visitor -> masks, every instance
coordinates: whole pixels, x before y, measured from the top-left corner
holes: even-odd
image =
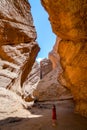
[[[56,108],[55,105],[53,105],[52,110],[52,125],[55,126],[56,126],[57,120],[56,112]]]

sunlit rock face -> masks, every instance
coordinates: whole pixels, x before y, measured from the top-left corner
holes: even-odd
[[[61,38],[61,39],[59,42],[58,48],[58,52],[60,56],[60,62],[63,69],[63,73],[60,75],[59,79],[61,83],[62,84],[70,89],[74,97],[76,104],[75,110],[82,115],[86,116],[87,118],[87,28],[86,30],[87,26],[87,2],[84,0],[75,0],[71,1],[67,0],[41,0],[42,4],[48,13],[49,15],[49,19],[51,23],[53,31],[57,36]]]
[[[17,119],[18,116],[19,118],[22,117],[26,117],[26,119],[29,115],[30,116],[29,110],[28,112],[25,108],[26,108],[29,106],[27,105],[26,104],[22,99],[20,96],[13,92],[4,88],[0,87],[0,127],[4,124],[8,123],[8,122],[12,121],[12,118]],[[7,119],[6,121],[4,120]]]
[[[36,57],[39,51],[39,47],[35,40],[37,36],[36,35],[35,27],[33,25],[33,21],[30,10],[30,6],[27,0],[3,0],[1,1],[0,2],[0,87],[9,88],[7,89],[12,89],[20,94],[22,94],[21,88],[23,85],[32,67]]]
[[[71,1],[67,0],[41,0],[42,3],[45,8],[49,14],[49,19],[51,23],[53,31],[53,32],[57,33],[55,34],[61,38],[69,40],[74,40],[74,41],[83,39],[87,39],[87,29],[86,31],[87,26],[86,22],[87,18],[86,11],[87,13],[87,1],[85,0],[75,0]]]
[[[46,59],[43,59],[40,63],[40,71],[42,76],[40,77],[42,78],[49,73],[52,69],[52,63],[50,59],[44,58]]]
[[[36,34],[35,29],[33,25],[33,22],[32,17],[30,11],[30,7],[29,3],[25,0],[2,0],[4,1],[0,1],[0,45],[10,44],[15,45],[21,43],[28,43],[34,40],[35,38],[36,40]]]

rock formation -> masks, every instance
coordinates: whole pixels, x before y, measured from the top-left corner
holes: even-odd
[[[40,62],[40,70],[41,78],[42,78],[49,73],[52,69],[52,62],[50,61],[51,60],[46,58],[44,59]]]
[[[50,54],[48,56],[52,63],[53,68],[54,70],[57,66],[58,68],[59,70],[60,68],[60,72],[62,68],[61,67],[60,62],[60,58],[58,53],[58,49],[59,41],[62,39],[56,38],[56,42],[54,46],[52,51],[48,53]]]
[[[23,93],[23,98],[26,99],[24,100],[28,102],[34,100],[33,93],[34,89],[36,89],[37,85],[40,80],[40,67],[39,63],[35,62],[30,73],[29,74],[24,84],[22,89]]]
[[[18,120],[19,119],[15,117],[26,117],[30,116],[30,112],[24,109],[29,105],[25,103],[19,95],[24,95],[23,90],[25,84],[27,79],[27,77],[29,74],[35,61],[37,55],[40,49],[36,41],[35,41],[37,36],[36,33],[35,28],[33,25],[33,21],[31,13],[30,6],[27,0],[3,0],[1,1],[0,2],[0,120],[7,118],[6,122],[10,122]],[[16,93],[13,92],[7,89],[10,89],[16,92]],[[2,120],[1,124],[5,123],[4,120]]]
[[[39,51],[39,47],[35,40],[36,40],[37,35],[36,34],[35,28],[33,24],[33,20],[31,15],[30,8],[31,8],[27,0],[10,0],[12,1],[7,0],[3,0],[1,1],[0,2],[0,87],[2,87],[14,90],[15,91],[20,94],[22,94],[21,88],[26,80],[27,77],[32,67],[36,57]]]
[[[42,79],[46,76],[48,76],[46,75],[52,71],[52,64],[50,60],[51,59],[44,58],[46,59],[44,59],[39,63],[35,62],[30,73],[27,78],[23,86],[22,91],[23,89],[23,95],[24,93],[23,98],[26,99],[24,100],[28,102],[34,100],[34,98],[33,94],[34,90],[38,88],[38,84],[40,84],[41,74],[42,72]],[[39,88],[41,92],[42,88],[42,87]],[[46,81],[44,81],[44,84],[48,82]],[[45,93],[44,97],[46,95]]]
[[[72,98],[72,96],[69,90],[62,86],[57,80],[57,76],[59,72],[60,72],[58,68],[56,68],[54,69],[44,76],[38,83],[36,88],[33,92],[33,95],[37,100],[42,101],[53,101],[57,100],[70,99]]]
[[[52,51],[49,54],[49,59],[46,59],[42,60],[40,64],[42,64],[39,66],[43,69],[41,69],[42,71],[42,78],[38,83],[36,87],[36,88],[33,93],[34,97],[35,97],[40,101],[46,101],[50,100],[48,101],[57,100],[70,99],[72,98],[72,94],[71,94],[70,90],[61,85],[58,81],[57,78],[60,72],[62,72],[62,68],[61,68],[60,64],[59,60],[60,62],[59,54],[58,56],[57,50],[59,42],[60,39],[57,39]],[[46,75],[43,76],[43,74],[44,74]],[[48,72],[50,73],[47,73]]]
[[[53,31],[57,36],[61,38],[61,41],[59,41],[58,50],[58,52],[60,56],[60,62],[63,69],[63,73],[61,74],[59,78],[62,85],[63,84],[70,89],[74,97],[74,98],[76,105],[75,110],[82,115],[86,116],[87,118],[87,42],[87,21],[87,2],[84,0],[75,0],[71,1],[67,0],[41,0],[42,4],[49,15],[49,19],[51,23]],[[63,81],[65,82],[62,82]]]
[[[0,127],[1,127],[2,123],[5,124],[4,118],[5,120],[7,117],[7,122],[13,121],[12,120],[12,118],[15,119],[13,118],[20,117],[26,117],[26,115],[29,116],[29,111],[28,111],[24,108],[27,108],[28,104],[27,106],[26,103],[22,100],[20,96],[19,96],[15,93],[11,91],[4,88],[0,87]],[[9,120],[10,118],[10,121]]]

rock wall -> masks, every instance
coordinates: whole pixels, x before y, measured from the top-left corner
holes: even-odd
[[[57,66],[61,71],[60,59],[60,55],[59,57],[58,50],[59,42],[61,39],[57,37],[56,40],[55,44],[54,45],[53,50],[50,52],[49,52],[48,56],[52,63],[53,68],[54,70]]]
[[[29,74],[24,84],[23,85],[22,92],[23,90],[23,99],[24,97],[25,101],[29,102],[28,101],[34,100],[33,93],[34,89],[36,89],[37,85],[40,80],[40,67],[39,63],[35,62],[30,73]]]
[[[0,87],[0,127],[4,124],[5,126],[7,122],[8,123],[13,120],[17,120],[17,117],[22,118],[22,117],[24,118],[30,116],[29,110],[28,112],[25,108],[27,108],[30,106],[28,105],[27,105],[25,101],[23,101],[21,97],[15,93],[2,87]],[[6,128],[7,130],[7,125]]]
[[[33,92],[33,96],[40,101],[53,101],[58,100],[71,99],[72,97],[71,92],[60,84],[57,80],[58,73],[60,72],[58,68],[56,66],[56,68],[52,70],[47,74],[38,82],[37,86],[34,90]]]
[[[67,0],[41,0],[41,2],[45,9],[48,13],[49,15],[49,19],[51,23],[53,31],[57,36],[61,38],[61,41],[59,41],[58,50],[58,52],[60,56],[60,62],[63,69],[63,73],[60,75],[59,79],[61,83],[62,84],[70,89],[74,97],[74,98],[76,105],[75,110],[82,115],[86,116],[87,118],[87,28],[86,30],[87,26],[87,2],[84,0],[75,0],[71,1]]]
[[[32,67],[36,57],[40,49],[38,45],[35,40],[36,40],[37,35],[36,34],[35,28],[33,24],[33,20],[31,14],[31,8],[27,0],[4,0],[0,1],[0,87],[2,87],[14,90],[15,91],[20,94],[22,94],[21,88],[23,85]]]
[[[50,72],[53,68],[52,67],[52,63],[50,59],[44,58],[46,59],[43,59],[40,63],[40,74],[41,78],[42,78]]]

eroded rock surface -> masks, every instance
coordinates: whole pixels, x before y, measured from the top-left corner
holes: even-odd
[[[72,96],[69,90],[62,86],[57,80],[58,73],[60,72],[57,67],[56,69],[54,69],[48,73],[48,74],[44,76],[45,77],[41,79],[38,83],[36,88],[33,93],[34,96],[37,100],[42,101],[51,101],[56,100],[71,99],[72,97]]]
[[[44,58],[46,59],[44,59],[40,62],[40,66],[41,78],[42,78],[49,73],[52,69],[52,63],[50,59]]]
[[[28,107],[28,104],[23,101],[20,95],[23,95],[23,91],[22,89],[30,72],[37,55],[40,49],[36,41],[35,41],[37,36],[36,33],[35,28],[33,25],[33,21],[31,13],[30,6],[27,0],[3,0],[1,1],[0,2],[0,120],[2,120],[0,125],[11,122],[16,122],[21,120],[21,117],[28,118],[26,117],[30,116],[30,112],[25,109],[26,108]],[[6,122],[5,123],[5,119],[7,118]],[[14,91],[7,90],[10,89]]]
[[[30,112],[25,109],[26,107],[27,109],[28,105],[26,105],[26,103],[22,100],[20,96],[19,96],[15,93],[11,91],[4,88],[2,88],[0,87],[0,128],[2,124],[5,124],[4,118],[5,119],[9,117],[10,119],[10,117],[14,118],[19,117],[26,117],[30,115]],[[2,119],[4,121],[1,122]],[[8,122],[10,121],[8,120],[7,120]]]
[[[39,47],[35,40],[37,36],[36,33],[35,28],[33,25],[33,21],[30,10],[30,6],[27,0],[10,0],[12,1],[6,0],[2,0],[4,1],[0,1],[0,87],[9,88],[7,89],[12,89],[17,92],[17,93],[22,94],[21,88],[23,85],[32,67],[36,57],[39,51]]]
[[[23,93],[23,99],[24,97],[25,101],[29,102],[27,101],[30,101],[34,100],[33,93],[34,89],[36,88],[38,83],[40,80],[40,67],[39,63],[35,62],[30,73],[29,74],[24,84],[22,89]]]
[[[86,30],[87,26],[87,1],[83,0],[75,0],[71,1],[67,0],[41,0],[42,4],[48,13],[49,15],[49,19],[51,23],[53,31],[57,36],[61,38],[61,41],[59,41],[58,50],[59,56],[60,54],[60,59],[61,65],[63,69],[63,73],[60,75],[59,79],[61,83],[62,84],[70,89],[74,97],[76,104],[75,110],[82,115],[86,116],[87,118],[87,28]]]
[[[60,57],[58,53],[58,50],[59,42],[61,39],[60,38],[56,38],[56,41],[51,52],[50,51],[48,56],[52,63],[52,66],[54,70],[57,66],[58,68],[59,69],[61,70],[62,69],[60,63]]]

